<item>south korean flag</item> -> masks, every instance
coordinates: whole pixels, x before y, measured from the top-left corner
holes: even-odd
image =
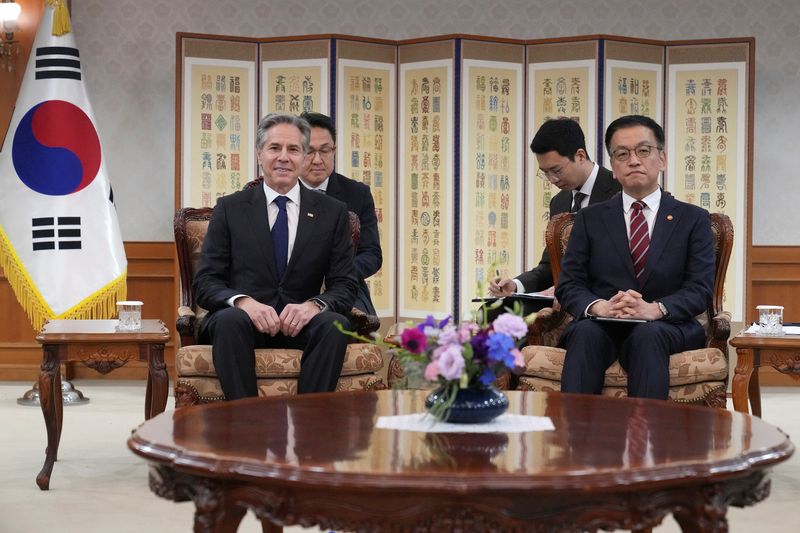
[[[36,329],[51,318],[112,318],[116,300],[125,300],[127,264],[101,144],[84,84],[80,56],[73,34],[69,32],[69,15],[63,2],[49,0],[36,37],[7,136],[0,152],[0,186],[4,192],[0,214],[0,263],[18,299]]]

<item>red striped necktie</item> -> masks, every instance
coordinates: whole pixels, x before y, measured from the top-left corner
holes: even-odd
[[[629,243],[636,277],[639,278],[645,267],[650,243],[648,224],[641,209],[647,206],[641,201],[635,201],[632,205],[632,210],[630,220],[630,236]]]

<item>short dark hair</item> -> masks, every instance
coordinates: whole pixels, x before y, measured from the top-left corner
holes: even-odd
[[[535,135],[530,145],[531,151],[536,154],[543,154],[551,151],[555,151],[560,155],[574,161],[576,152],[581,149],[586,153],[586,144],[584,134],[579,124],[575,120],[567,118],[549,119],[543,123]]]
[[[639,126],[644,126],[652,131],[656,140],[657,148],[663,149],[665,144],[665,136],[663,128],[651,118],[643,115],[628,115],[616,119],[608,126],[605,135],[605,146],[610,156],[610,142],[614,134],[620,129],[629,128]]]
[[[310,127],[307,121],[295,115],[288,114],[270,113],[261,119],[258,125],[256,135],[256,147],[257,151],[261,150],[265,144],[267,139],[267,133],[269,129],[280,124],[288,124],[297,127],[301,134],[301,140],[304,153],[308,153],[309,149],[310,133]]]
[[[300,116],[308,122],[311,128],[317,127],[325,129],[329,131],[333,141],[336,142],[336,129],[333,120],[328,116],[324,114],[315,112],[303,112]]]

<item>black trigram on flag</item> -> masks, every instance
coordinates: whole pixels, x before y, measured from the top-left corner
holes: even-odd
[[[35,79],[52,79],[56,78],[65,79],[81,80],[79,53],[78,48],[66,47],[38,47],[36,51],[35,74]]]
[[[32,218],[32,241],[33,251],[50,250],[55,250],[57,246],[58,250],[81,249],[81,231],[80,227],[81,223],[80,217],[41,217],[43,218]]]

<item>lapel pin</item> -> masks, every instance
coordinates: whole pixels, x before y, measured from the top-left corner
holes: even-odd
[[[307,216],[310,218],[314,218],[314,214],[310,212],[307,212]]]
[[[673,215],[669,214],[671,215],[667,215],[666,219],[669,221],[673,220]]]

